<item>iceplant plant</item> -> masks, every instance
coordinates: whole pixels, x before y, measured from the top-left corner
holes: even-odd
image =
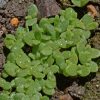
[[[35,5],[31,5],[28,9],[28,14],[26,17],[26,26],[24,27],[18,27],[18,28],[15,35],[9,34],[7,34],[5,39],[4,40],[6,48],[8,48],[10,52],[7,57],[6,62],[4,65],[4,69],[1,74],[0,79],[0,88],[2,88],[2,90],[0,94],[0,100],[49,100],[49,96],[54,94],[56,86],[56,79],[55,75],[56,73],[60,73],[66,76],[66,77],[70,77],[77,76],[84,77],[88,75],[92,72],[97,72],[98,70],[98,65],[92,60],[99,57],[100,57],[100,51],[94,48],[90,48],[92,47],[87,43],[87,39],[89,38],[91,34],[90,30],[92,30],[98,27],[98,23],[96,23],[92,17],[87,14],[85,15],[80,19],[77,18],[77,14],[72,8],[68,8],[65,10],[61,10],[60,14],[55,16],[56,17],[48,18],[42,18],[38,23],[37,20],[38,9]]]

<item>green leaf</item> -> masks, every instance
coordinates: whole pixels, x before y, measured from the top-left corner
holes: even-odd
[[[54,51],[58,49],[59,47],[59,46],[56,41],[51,41],[51,40],[47,42],[46,45],[47,45],[53,49]]]
[[[87,14],[83,16],[81,20],[84,24],[87,30],[92,30],[98,27],[98,23],[93,21],[95,20],[92,18],[93,17]]]
[[[36,67],[41,64],[41,61],[39,60],[33,60],[32,63],[32,67]]]
[[[66,76],[77,76],[77,69],[78,69],[77,65],[73,63],[70,61],[66,60],[67,65],[65,69],[63,70],[63,74]]]
[[[74,33],[70,30],[65,31],[67,32],[62,33],[60,37],[66,39],[65,43],[66,41],[66,48],[68,48],[72,46],[73,46],[75,41],[73,41],[73,37],[75,40],[74,36],[75,37]],[[78,40],[77,37],[76,39]],[[77,36],[78,36],[78,35],[77,34]]]
[[[85,29],[85,25],[84,24],[81,20],[77,19],[71,19],[70,22],[70,26],[71,24],[74,28],[78,28]]]
[[[90,45],[86,45],[86,46],[83,44],[79,44],[78,43],[77,48],[79,55],[79,59],[82,64],[92,61],[90,60],[94,58],[100,57],[100,51],[96,49],[92,48],[91,47]]]
[[[65,63],[65,59],[64,59],[63,55],[59,54],[61,53],[54,52],[54,54],[53,54],[57,65],[61,66],[63,66],[61,65]]]
[[[60,22],[60,19],[58,15],[56,15],[54,19],[54,26],[58,26]]]
[[[49,56],[47,60],[47,62],[49,66],[53,65],[54,62],[54,58],[51,56]]]
[[[16,93],[14,96],[14,100],[30,100],[29,99],[30,98],[23,93]],[[27,99],[26,99],[26,98],[27,98]]]
[[[37,5],[31,4],[28,8],[28,15],[32,17],[32,18],[37,17],[38,11],[37,7],[35,6]]]
[[[51,37],[47,35],[42,35],[42,37],[41,38],[46,41],[51,39]]]
[[[82,65],[83,64],[91,61],[91,56],[90,52],[86,51],[81,51],[79,54],[79,59]]]
[[[46,80],[45,85],[46,88],[52,89],[56,87],[56,81]]]
[[[16,40],[14,35],[9,34],[7,35],[6,36],[6,37],[4,41],[5,44],[8,49],[9,49],[13,48],[11,47],[14,46]]]
[[[69,59],[70,57],[70,53],[71,55],[70,51],[67,50],[62,52],[62,57],[63,55],[64,59]]]
[[[88,39],[89,38],[91,34],[90,31],[81,29],[73,29],[73,33],[75,34],[74,37],[75,42],[77,43],[81,40],[79,39],[82,38]],[[76,39],[77,39],[77,40],[76,41]]]
[[[12,92],[10,95],[9,100],[14,100],[15,92]]]
[[[37,23],[37,18],[33,18],[35,19],[30,19],[26,20],[26,27],[31,26]]]
[[[79,60],[81,63],[82,64],[89,62],[90,62],[92,57],[91,58],[91,53],[88,49],[88,47],[87,49],[84,43],[80,43],[78,44],[77,45],[77,49],[79,56]]]
[[[60,39],[56,41],[57,45],[61,48],[66,48],[67,43],[66,40],[62,39]]]
[[[34,82],[31,78],[31,81],[28,81],[27,79],[27,83],[25,87],[26,89],[26,91],[25,91],[27,95],[33,95],[39,92],[39,90],[40,92],[42,88],[39,82],[40,81],[36,79]],[[29,82],[30,82],[30,83],[29,84]],[[27,87],[27,85],[28,85],[28,86]]]
[[[68,8],[64,11],[65,10],[61,10],[60,14],[66,18],[67,20],[73,18],[77,18],[77,14],[72,8]]]
[[[9,61],[12,63],[15,63],[16,54],[13,52],[12,52],[8,54],[7,59]]]
[[[91,61],[91,62],[84,64],[88,67],[90,67],[90,71],[93,72],[97,72],[98,70],[98,66],[95,62]]]
[[[11,89],[11,84],[2,78],[0,78],[0,87],[4,89],[4,90],[8,90]]]
[[[30,63],[25,59],[27,58],[21,57],[20,58],[16,58],[16,62],[18,66],[22,68],[26,68],[30,67]]]
[[[57,33],[59,33],[58,36],[58,37],[60,33],[66,31],[69,24],[69,20],[66,20],[66,18],[64,16],[60,16],[60,20],[59,23],[55,26],[56,28],[55,29],[57,31]],[[59,37],[58,38],[59,38]]]
[[[32,74],[35,78],[39,78],[40,79],[45,77],[45,74],[41,72],[37,69],[33,68],[31,74],[32,72]]]
[[[39,32],[35,33],[34,34],[36,40],[41,40],[42,34]]]
[[[37,23],[33,25],[32,24],[32,29],[33,33],[44,33],[44,32],[43,28],[39,27],[38,23]]]
[[[100,57],[100,50],[93,48],[90,47],[92,46],[87,45],[87,49],[91,54],[91,58],[96,58]]]
[[[36,79],[33,85],[34,87],[34,89],[38,90],[36,91],[41,91],[42,88],[40,83],[39,80]]]
[[[44,73],[47,74],[50,72],[54,73],[54,74],[59,72],[59,66],[55,65],[51,65],[50,67],[45,68]]]
[[[48,95],[53,95],[55,93],[54,89],[46,88],[48,87],[43,87],[43,92]]]
[[[31,62],[29,57],[21,50],[19,53],[20,54],[16,56],[16,64],[22,68],[26,68],[30,67]]]
[[[78,75],[82,76],[80,77],[85,77],[89,75],[90,73],[90,69],[91,71],[90,67],[83,65],[78,65],[78,72],[77,70]]]
[[[42,96],[40,100],[49,100],[49,97],[46,96]]]
[[[32,31],[31,32],[27,32],[23,38],[24,42],[30,46],[34,45],[33,44],[33,39],[35,39],[34,34]]]
[[[14,45],[11,49],[11,51],[16,51],[14,50],[21,49],[24,45],[24,43],[22,41],[18,40],[17,39]]]
[[[48,46],[44,46],[40,52],[44,55],[46,55],[47,56],[52,54],[52,48]]]
[[[7,72],[4,70],[3,71],[1,74],[1,75],[3,78],[7,78],[8,76]]]
[[[6,94],[1,93],[0,96],[0,100],[9,100],[9,96]]]
[[[39,45],[40,43],[40,41],[38,40],[33,40],[32,43],[33,41],[33,45]]]
[[[29,68],[25,69],[21,69],[17,70],[17,77],[23,77],[31,75],[31,70],[30,72]]]
[[[51,36],[53,40],[56,39],[56,32],[54,26],[51,24],[49,22],[47,18],[42,18],[40,21],[39,26],[44,29],[44,32]]]
[[[19,85],[18,87],[17,85],[16,91],[19,93],[24,93],[25,92],[24,87],[24,85]]]
[[[26,82],[25,78],[19,77],[17,77],[17,79],[16,77],[14,81],[16,86],[24,85]]]
[[[32,100],[40,100],[41,96],[42,97],[40,93],[37,93],[33,95],[31,99]]]
[[[4,69],[8,75],[12,76],[13,77],[17,76],[16,75],[16,71],[20,68],[18,66],[10,62],[6,62],[8,63],[4,64]]]
[[[85,6],[89,1],[90,0],[71,0],[73,4],[79,7]]]
[[[55,73],[59,72],[59,66],[55,65],[51,65],[50,67],[50,71],[55,74]]]
[[[15,81],[13,79],[11,82],[11,87],[15,87]]]
[[[73,47],[71,50],[70,54],[70,58],[67,60],[69,60],[75,64],[79,63],[78,62],[78,57],[76,53],[76,48]]]
[[[29,53],[28,55],[33,61],[35,59],[35,55],[33,53]]]
[[[23,36],[25,35],[26,31],[26,29],[22,27],[18,27],[16,31],[15,37],[17,38],[15,39],[22,40],[23,40]]]
[[[51,72],[49,72],[47,76],[47,79],[52,81],[56,81],[55,75]]]

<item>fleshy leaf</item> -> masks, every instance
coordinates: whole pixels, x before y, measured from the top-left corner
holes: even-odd
[[[67,64],[66,68],[63,70],[63,74],[66,76],[77,76],[77,70],[78,68],[76,64],[72,63],[72,62],[67,60],[66,62]]]
[[[60,53],[55,52],[54,55],[55,61],[56,59],[56,64],[60,66],[63,66],[61,65],[65,63],[65,59],[64,59],[63,55],[60,54]]]
[[[93,72],[97,72],[98,70],[98,66],[95,62],[91,61],[91,62],[84,64],[88,67],[90,67],[90,71]]]
[[[68,8],[64,11],[65,10],[61,10],[60,14],[66,18],[66,19],[77,18],[77,14],[72,8]]]
[[[35,6],[37,5],[31,4],[28,9],[28,16],[29,14],[32,18],[37,17],[38,11],[37,7]]]
[[[85,6],[89,1],[90,0],[71,0],[73,4],[79,7]]]
[[[8,49],[9,49],[13,48],[11,47],[14,46],[16,40],[14,35],[9,34],[7,35],[6,36],[6,37],[4,41],[5,44]]]
[[[50,95],[54,94],[55,90],[54,89],[46,88],[48,87],[43,87],[43,92],[48,95]]]
[[[44,55],[48,55],[52,54],[52,48],[48,46],[44,46],[44,47],[40,52]]]
[[[46,88],[52,89],[56,87],[56,81],[46,80],[45,85]]]
[[[42,96],[40,100],[49,100],[49,97],[46,96]]]
[[[32,19],[26,20],[26,27],[31,26],[37,23],[37,18]]]
[[[95,20],[92,18],[93,17],[87,14],[83,16],[81,20],[84,24],[87,30],[92,30],[98,27],[98,23],[93,21]]]
[[[7,73],[9,75],[13,77],[17,76],[16,75],[16,71],[20,68],[18,66],[12,63],[8,62],[4,65],[4,69]]]
[[[7,90],[11,89],[11,84],[2,78],[0,78],[0,87],[5,90]]]
[[[7,94],[1,93],[0,96],[0,100],[9,100],[9,96]]]
[[[67,60],[69,60],[75,64],[79,63],[78,62],[78,57],[76,53],[76,48],[73,47],[71,50],[70,54],[70,58]]]
[[[78,65],[79,70],[77,71],[78,75],[82,76],[80,77],[85,77],[89,75],[91,70],[90,67],[88,67],[84,65]]]
[[[21,69],[17,70],[17,76],[20,77],[24,77],[30,75],[31,75],[30,71],[27,67],[27,69]]]
[[[22,40],[23,40],[23,36],[24,36],[26,32],[25,28],[21,27],[18,27],[16,31],[15,37],[17,38],[15,39]]]
[[[24,42],[30,46],[34,45],[33,44],[33,39],[36,39],[34,37],[34,33],[32,32],[27,32],[23,38]]]
[[[53,65],[54,61],[54,59],[51,55],[49,58],[48,56],[47,62],[49,66]]]
[[[96,58],[100,57],[100,50],[93,48],[91,48],[91,47],[87,45],[87,49],[91,54],[91,58]]]

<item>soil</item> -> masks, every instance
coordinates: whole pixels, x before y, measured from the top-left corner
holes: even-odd
[[[100,98],[100,73],[99,71],[96,75],[96,77],[94,78],[89,82],[85,84],[86,91],[84,97],[83,96],[84,100],[99,100]]]
[[[17,27],[12,26],[10,23],[11,18],[16,17],[20,20],[19,26],[23,26],[24,28],[25,22],[25,17],[27,13],[27,9],[30,4],[35,2],[40,9],[40,16],[43,17],[49,17],[55,15],[59,12],[59,9],[68,7],[68,6],[72,7],[78,12],[79,16],[79,19],[85,12],[86,14],[86,6],[82,8],[74,7],[70,2],[62,3],[61,0],[54,0],[56,3],[53,3],[53,4],[56,4],[52,6],[56,9],[56,11],[52,10],[53,11],[48,10],[50,11],[47,10],[43,16],[43,11],[48,8],[48,5],[52,5],[52,3],[51,2],[50,4],[46,2],[44,8],[44,10],[41,10],[42,8],[40,7],[44,4],[43,2],[39,5],[39,0],[4,0],[0,0],[0,71],[4,70],[3,69],[3,65],[5,61],[6,57],[4,55],[5,49],[4,51],[3,45],[4,47],[3,40],[4,36],[5,38],[5,34],[10,34],[8,33],[14,34],[17,28]],[[84,78],[67,78],[62,75],[57,75],[56,73],[57,85],[57,86],[55,90],[55,94],[51,97],[51,100],[99,100],[100,98],[100,71],[97,73],[93,73],[88,76]],[[93,33],[90,39],[89,40],[89,44],[91,44],[91,46],[100,50],[100,0],[90,0],[89,4],[93,4],[97,10],[98,14],[98,16],[94,19],[99,23],[99,27],[95,30],[91,33]],[[97,60],[99,67],[100,65],[100,58],[98,58]],[[55,1],[60,1],[58,2]],[[45,0],[47,1],[49,0]],[[43,0],[40,0],[41,1]]]

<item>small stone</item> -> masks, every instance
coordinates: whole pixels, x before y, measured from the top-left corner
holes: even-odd
[[[3,31],[0,31],[0,38],[3,34]]]
[[[0,8],[4,8],[2,7],[9,1],[7,0],[0,0]]]
[[[96,85],[96,88],[99,88],[99,85]]]
[[[66,95],[61,95],[59,98],[59,100],[73,100],[73,98],[68,94],[64,94]]]

